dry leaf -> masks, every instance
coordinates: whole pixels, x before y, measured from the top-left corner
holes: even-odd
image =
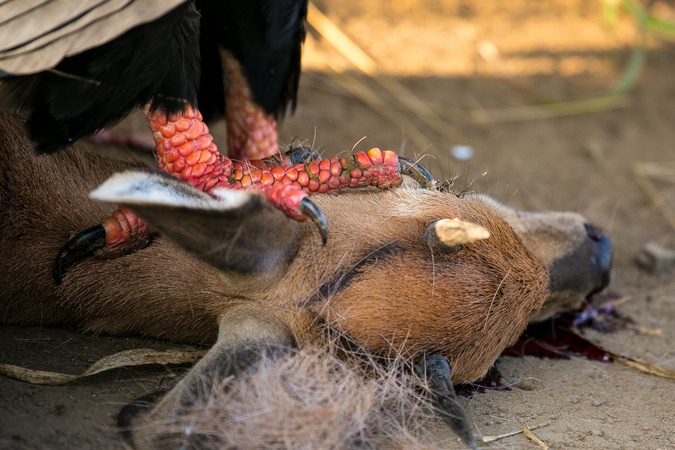
[[[34,384],[49,385],[61,385],[82,378],[110,370],[125,367],[154,364],[171,365],[194,363],[205,354],[205,351],[188,351],[178,350],[160,351],[148,349],[132,349],[107,356],[95,362],[80,374],[67,374],[37,370],[6,364],[0,364],[0,374],[22,381]]]

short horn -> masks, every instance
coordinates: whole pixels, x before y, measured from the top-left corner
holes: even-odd
[[[456,219],[440,219],[433,222],[427,226],[424,236],[425,240],[430,247],[435,248],[440,248],[445,247],[450,248],[454,248],[460,245],[464,245],[489,238],[490,234],[489,230],[480,225]]]

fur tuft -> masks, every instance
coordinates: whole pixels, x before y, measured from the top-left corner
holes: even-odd
[[[292,351],[278,358],[264,357],[252,372],[234,379],[204,380],[194,403],[175,409],[173,416],[147,422],[124,432],[134,436],[134,444],[151,448],[177,447],[184,448],[327,448],[434,448],[439,443],[431,436],[438,419],[419,388],[422,381],[413,375],[402,359],[395,360],[385,368],[371,359],[344,361],[336,355],[337,345],[329,345],[329,350],[315,347]]]

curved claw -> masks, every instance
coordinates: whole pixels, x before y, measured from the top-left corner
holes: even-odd
[[[305,215],[311,218],[311,219],[317,227],[321,236],[322,240],[322,245],[325,246],[327,242],[328,234],[328,228],[326,218],[316,205],[310,200],[306,196],[300,201],[299,208],[300,212]]]
[[[424,189],[434,189],[436,182],[434,179],[426,169],[412,160],[399,156],[399,170],[400,174],[409,176],[419,183]]]
[[[53,275],[57,284],[61,284],[63,278],[70,268],[75,264],[98,249],[105,247],[106,243],[106,231],[102,225],[98,225],[81,232],[68,241],[60,251],[56,259],[53,270]]]

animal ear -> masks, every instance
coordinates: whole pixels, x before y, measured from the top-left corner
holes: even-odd
[[[484,227],[480,225],[454,218],[455,219],[439,219],[432,222],[425,228],[424,239],[432,250],[442,253],[454,253],[464,245],[481,240],[486,239],[490,237],[490,232]]]
[[[115,174],[90,194],[90,198],[123,205],[135,212],[163,235],[206,262],[224,272],[245,275],[255,275],[283,269],[293,258],[297,252],[302,224],[289,219],[259,194],[248,190],[220,189],[216,199],[181,180],[162,172],[145,169],[136,169]]]

